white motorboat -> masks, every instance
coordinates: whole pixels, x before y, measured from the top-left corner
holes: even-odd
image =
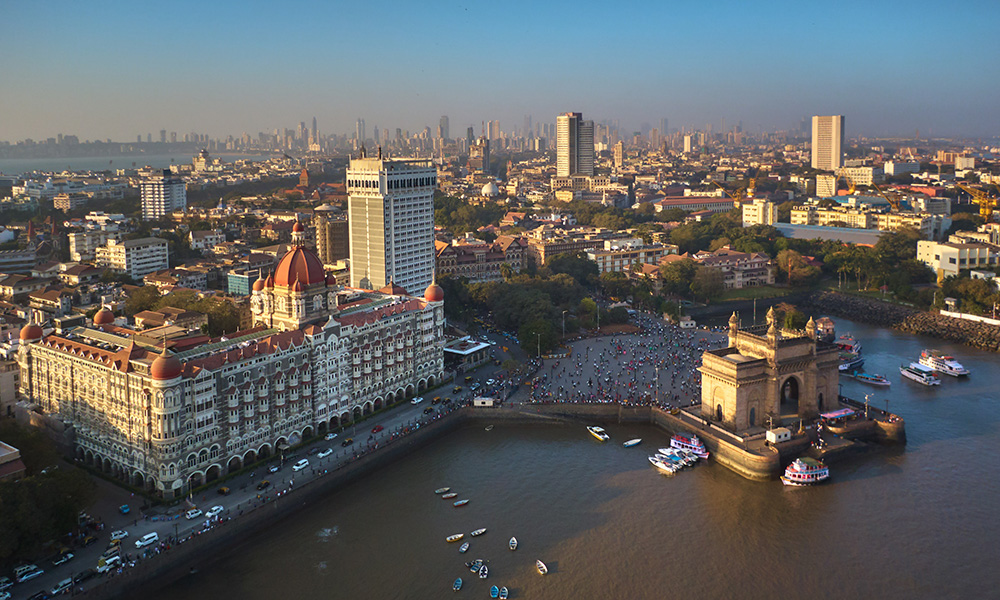
[[[919,361],[920,364],[930,368],[937,372],[947,374],[956,377],[969,375],[969,371],[960,363],[951,356],[936,350],[930,349],[924,349],[921,354]]]
[[[664,473],[673,474],[677,471],[678,467],[668,461],[663,460],[654,456],[648,458],[651,464]]]
[[[623,446],[627,448],[629,447],[633,447],[641,443],[641,438],[636,438],[627,441],[623,443]]]
[[[593,436],[602,442],[609,440],[609,436],[602,427],[594,426],[588,426],[587,429]]]
[[[915,362],[905,366],[900,366],[900,372],[904,377],[927,386],[940,385],[941,381],[935,373],[933,369]]]

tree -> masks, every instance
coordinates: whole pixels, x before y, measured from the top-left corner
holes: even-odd
[[[155,286],[147,285],[139,288],[130,294],[125,303],[124,311],[126,316],[131,317],[140,312],[153,309],[160,298],[159,290]]]
[[[815,269],[809,265],[801,254],[794,250],[788,249],[778,253],[776,257],[776,261],[779,268],[784,275],[786,280],[790,284],[797,284],[807,277],[815,274]]]
[[[547,353],[557,346],[558,340],[551,321],[539,320],[534,320],[523,325],[518,329],[519,333],[518,337],[522,349],[530,355],[537,356],[540,348],[542,354]]]
[[[720,270],[704,266],[699,266],[691,283],[691,292],[698,298],[702,298],[707,304],[721,296],[725,291],[723,275]]]
[[[600,272],[597,264],[593,261],[586,258],[586,254],[582,252],[568,253],[558,254],[552,257],[546,262],[546,266],[553,273],[563,273],[568,274],[574,278],[579,284],[590,287],[594,285],[598,278]]]
[[[672,261],[661,266],[660,270],[663,281],[663,291],[667,293],[683,297],[689,297],[691,292],[691,284],[699,266],[691,258],[685,258],[680,260]]]

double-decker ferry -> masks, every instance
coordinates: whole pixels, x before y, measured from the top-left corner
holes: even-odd
[[[910,363],[909,366],[900,366],[900,373],[907,378],[927,386],[936,385],[940,385],[941,381],[931,368],[918,363]]]
[[[670,444],[670,447],[689,451],[700,458],[706,459],[710,456],[703,443],[696,435],[683,433],[672,436]]]
[[[829,468],[819,461],[809,457],[805,457],[797,459],[787,467],[784,475],[780,477],[782,484],[792,486],[805,486],[817,484],[829,478]]]
[[[951,356],[932,349],[924,349],[921,354],[919,361],[920,364],[930,368],[937,372],[946,374],[957,377],[969,375],[969,371],[960,363]]]

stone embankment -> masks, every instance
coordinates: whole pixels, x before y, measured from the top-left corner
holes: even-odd
[[[996,352],[1000,351],[1000,326],[954,318],[876,300],[831,292],[818,292],[803,302],[803,307],[807,307],[813,311],[842,317],[869,324],[888,327],[909,333],[932,336],[941,339],[965,344],[980,349]]]

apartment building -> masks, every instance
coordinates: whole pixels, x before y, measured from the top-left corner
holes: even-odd
[[[936,272],[939,281],[949,276],[957,276],[962,269],[974,269],[995,268],[998,263],[998,254],[995,248],[985,244],[975,243],[938,242],[925,240],[917,241],[917,260],[923,262]]]
[[[120,241],[110,238],[105,246],[97,248],[96,253],[97,266],[128,275],[137,280],[152,272],[164,270],[169,267],[168,244],[166,240],[152,237]]]
[[[722,271],[725,289],[739,289],[756,286],[774,284],[774,269],[773,262],[769,256],[763,253],[746,253],[734,251],[727,245],[714,252],[701,252],[694,255],[693,259],[701,265]]]
[[[629,272],[634,265],[657,264],[662,257],[671,254],[677,254],[678,246],[655,244],[647,245],[642,239],[633,238],[631,239],[605,240],[602,248],[588,251],[587,258],[595,262],[601,273],[616,272]]]

